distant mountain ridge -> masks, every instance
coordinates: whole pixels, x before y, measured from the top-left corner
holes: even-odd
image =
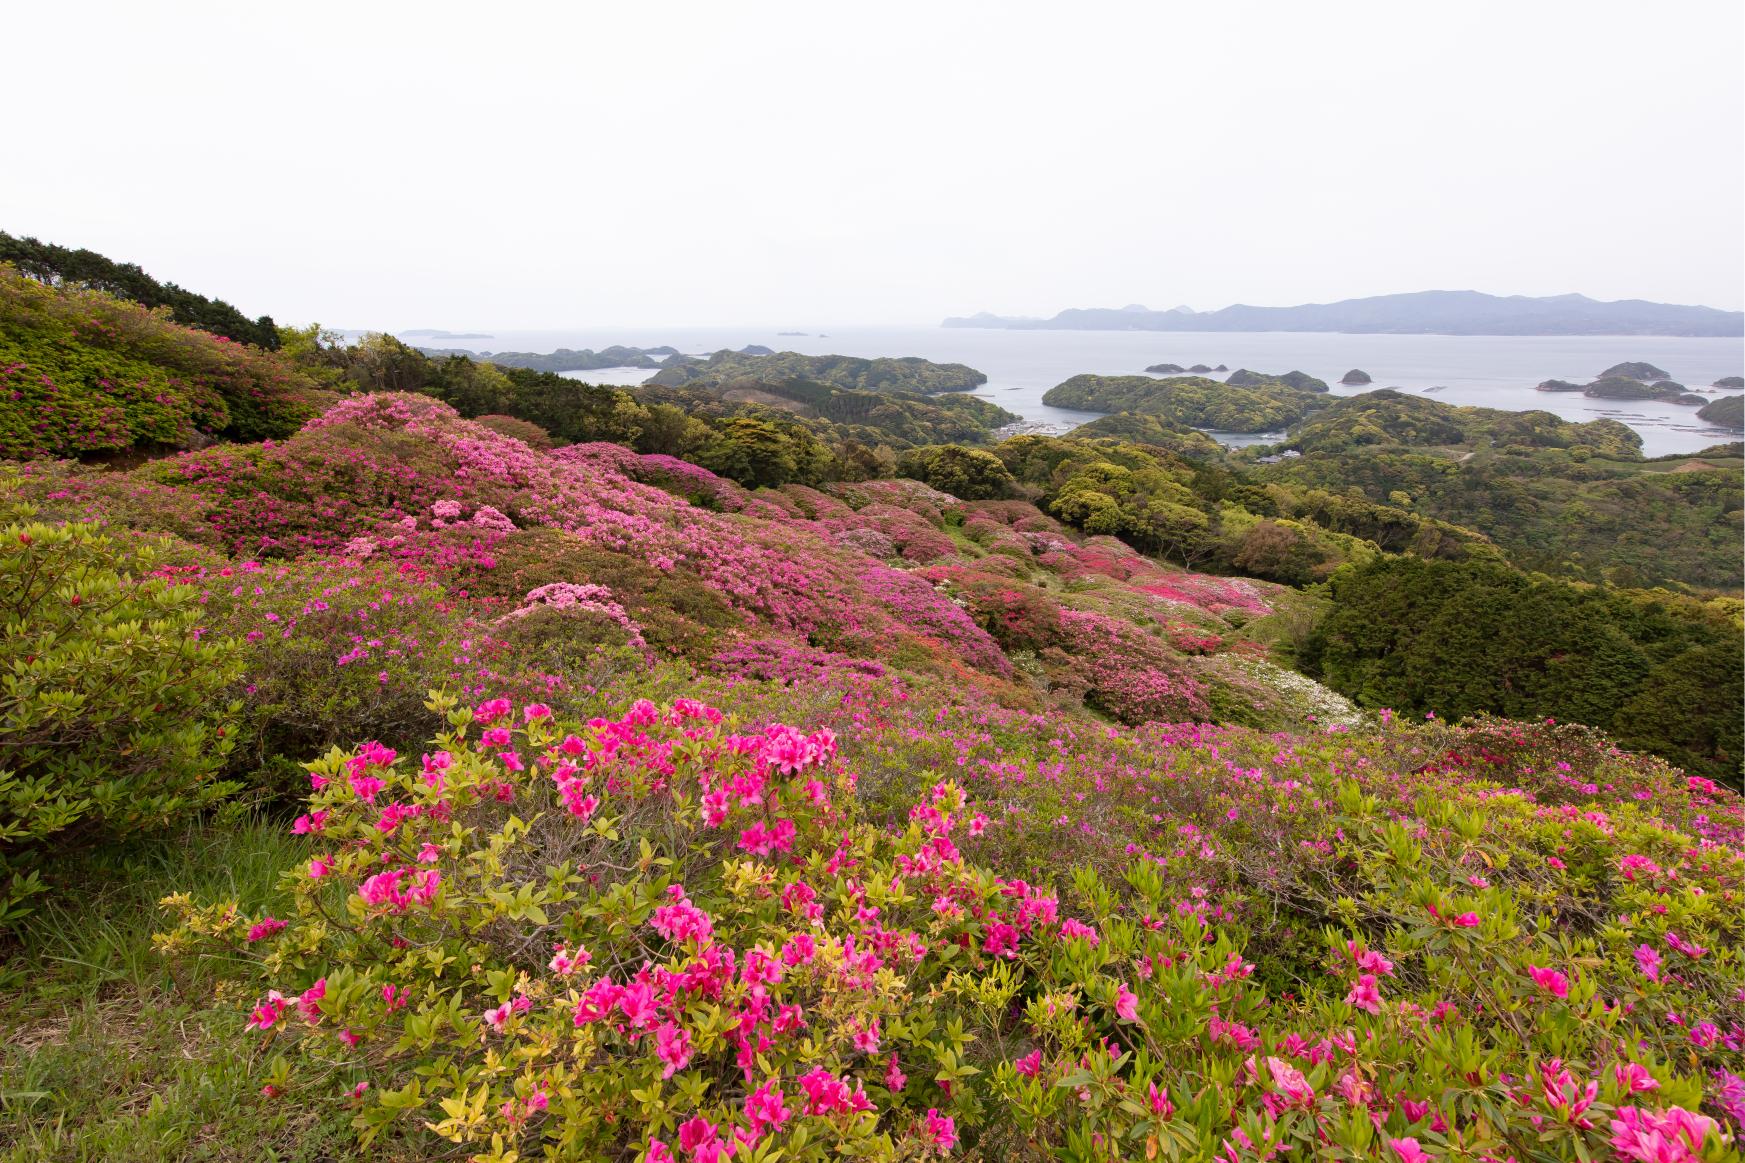
[[[1574,294],[1541,297],[1492,295],[1475,291],[1423,291],[1286,307],[1262,307],[1239,304],[1206,313],[1181,307],[1157,312],[1136,304],[1120,308],[1069,308],[1048,319],[981,314],[945,319],[942,326],[1023,329],[1185,331],[1200,332],[1261,332],[1266,331],[1478,335],[1646,335],[1724,337],[1745,335],[1745,312],[1635,300],[1605,302]]]

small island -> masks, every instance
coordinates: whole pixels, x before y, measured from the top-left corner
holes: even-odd
[[[1698,418],[1721,427],[1737,430],[1745,429],[1745,396],[1730,396],[1707,402],[1696,414]]]
[[[653,386],[678,387],[696,384],[710,385],[744,379],[772,382],[803,380],[835,387],[874,392],[910,392],[924,395],[945,392],[968,392],[988,382],[986,374],[959,363],[938,363],[917,357],[871,359],[838,355],[806,355],[795,352],[776,352],[754,345],[739,351],[720,350],[707,357],[679,356],[669,359],[648,382]]]
[[[1717,379],[1711,386],[1718,389],[1738,391],[1745,390],[1745,377],[1737,376],[1729,376]]]
[[[1622,362],[1600,373],[1597,379],[1602,380],[1615,377],[1626,378],[1646,382],[1650,382],[1670,379],[1669,373],[1649,363],[1643,362]]]
[[[1601,377],[1585,386],[1584,393],[1587,397],[1620,400],[1646,400],[1655,398],[1659,394],[1652,387],[1636,378],[1618,375]]]
[[[1324,393],[1330,390],[1325,381],[1296,370],[1280,374],[1260,373],[1243,368],[1231,373],[1225,383],[1235,387],[1252,387],[1267,384],[1282,384],[1299,390]]]
[[[1558,379],[1549,379],[1537,385],[1536,390],[1542,392],[1579,392],[1584,391],[1584,385]]]
[[[1592,398],[1623,400],[1659,400],[1669,402],[1703,402],[1702,398],[1687,393],[1684,386],[1664,379],[1654,383],[1645,383],[1636,378],[1620,375],[1604,376],[1587,385],[1584,390],[1585,395]]]
[[[1270,377],[1248,385],[1228,384],[1202,377],[1180,376],[1160,380],[1144,376],[1101,376],[1088,374],[1075,376],[1049,390],[1042,399],[1045,405],[1091,411],[1152,416],[1173,425],[1236,433],[1275,432],[1283,429],[1327,404],[1327,398]]]
[[[1360,369],[1353,368],[1344,374],[1339,383],[1346,385],[1366,385],[1373,382],[1372,377],[1366,372]]]
[[[678,350],[669,346],[644,348],[613,345],[597,351],[590,349],[577,350],[562,348],[550,353],[514,352],[477,352],[466,349],[417,347],[417,351],[431,357],[460,356],[507,367],[554,373],[620,368],[657,369],[664,365],[660,361],[678,355]]]
[[[1180,365],[1171,363],[1161,363],[1149,366],[1144,369],[1149,374],[1166,375],[1183,374],[1189,370]]]

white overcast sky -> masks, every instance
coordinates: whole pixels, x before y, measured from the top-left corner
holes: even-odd
[[[1434,287],[1740,305],[1745,267],[1745,106],[1740,85],[1745,6],[1738,0],[1340,0],[1057,2],[594,2],[97,4],[60,0],[4,5],[0,37],[7,45],[0,229],[95,250],[277,320],[351,327],[550,328],[614,324],[923,323],[974,310],[1048,315],[1065,306],[1285,304]]]

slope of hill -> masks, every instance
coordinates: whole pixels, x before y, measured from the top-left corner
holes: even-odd
[[[251,440],[288,435],[333,397],[282,356],[166,320],[148,308],[95,291],[50,287],[0,263],[0,458],[113,455],[139,449],[174,450],[224,438]]]
[[[17,238],[0,230],[0,263],[9,263],[29,277],[48,284],[90,288],[152,308],[167,308],[175,322],[270,350],[279,347],[278,332],[270,315],[251,320],[225,301],[210,299],[169,283],[159,283],[135,264],[118,263],[90,250],[60,247],[28,237]]]
[[[1048,319],[978,316],[946,318],[942,326],[1050,329],[1264,332],[1279,331],[1493,335],[1626,335],[1737,336],[1745,333],[1745,313],[1704,307],[1655,303],[1641,300],[1599,301],[1577,294],[1542,297],[1491,295],[1474,291],[1424,291],[1287,307],[1261,307],[1238,304],[1211,312],[1153,311],[1135,307],[1067,309]]]
[[[166,1060],[71,1059],[57,1041],[68,1020],[26,1004],[1,1051],[9,1069],[28,1053],[45,1098],[6,1113],[9,1136],[135,1144],[134,1114],[95,1091],[126,1073],[132,1093],[224,1096],[224,1112],[164,1115],[157,1133],[424,1158],[455,1147],[675,1158],[724,1139],[819,1161],[839,1152],[1064,1152],[1090,1134],[1233,1149],[1319,1117],[1402,1143],[1439,1136],[1438,1120],[1486,1143],[1523,1138],[1596,1151],[1606,1140],[1557,1114],[1593,1080],[1587,1111],[1711,1137],[1733,1117],[1731,996],[1745,923],[1727,903],[1740,891],[1745,807],[1710,781],[1620,751],[1576,726],[1476,721],[1456,728],[1367,717],[1303,677],[1280,670],[1257,644],[1305,599],[1289,588],[1164,568],[1107,537],[1079,538],[1020,501],[964,503],[913,481],[751,491],[672,459],[611,444],[539,452],[427,397],[377,393],[340,404],[272,446],[210,448],[118,474],[35,462],[0,500],[34,499],[37,519],[102,519],[122,535],[114,565],[195,611],[202,640],[234,663],[237,705],[200,711],[233,742],[233,771],[279,797],[295,799],[289,836],[238,889],[196,874],[199,844],[168,866],[159,917],[136,929],[106,928],[109,953],[89,950],[60,902],[81,865],[70,848],[35,851],[54,886],[41,927],[27,924],[34,990],[149,942],[176,974],[110,987],[131,1002],[94,1045],[157,1038],[190,1018],[210,1033]],[[1610,1080],[1626,1048],[1663,1035],[1674,1012],[1679,1055],[1626,1051],[1630,1090]],[[1459,1101],[1549,1073],[1509,1102]],[[52,569],[58,550],[33,536],[27,558]],[[1597,1004],[1606,980],[1633,1008]]]
[[[1291,430],[1284,445],[1302,455],[1254,467],[1258,479],[1352,492],[1435,519],[1483,530],[1521,568],[1628,586],[1686,586],[1707,592],[1737,595],[1740,583],[1740,510],[1745,468],[1736,452],[1711,457],[1642,461],[1638,434],[1615,420],[1570,423],[1546,411],[1514,412],[1451,405],[1385,389],[1336,401]]]

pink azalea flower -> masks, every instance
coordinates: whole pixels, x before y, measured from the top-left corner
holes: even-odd
[[[667,1079],[688,1064],[693,1054],[692,1040],[689,1032],[667,1021],[656,1030],[656,1055],[664,1065],[662,1078]]]
[[[854,1033],[852,1040],[855,1047],[863,1053],[877,1054],[881,1041],[880,1022],[875,1017],[869,1024]]]
[[[549,967],[553,972],[563,976],[567,976],[584,967],[592,960],[592,954],[584,948],[580,947],[572,954],[564,947],[560,946],[555,952]]]
[[[268,993],[265,1001],[253,1010],[247,1028],[265,1031],[277,1024],[288,1008],[290,1003],[280,991],[274,990]]]
[[[1388,1146],[1398,1157],[1401,1163],[1426,1163],[1431,1157],[1420,1145],[1416,1139],[1411,1137],[1388,1138]]]
[[[326,978],[321,978],[315,982],[295,1000],[300,1014],[310,1024],[318,1024],[322,1015],[318,1003],[326,994]]]
[[[1117,999],[1115,1009],[1118,1017],[1124,1021],[1135,1022],[1139,1021],[1138,1006],[1138,995],[1129,990],[1125,985],[1121,983],[1118,987]]]
[[[956,1145],[958,1137],[956,1132],[954,1120],[950,1117],[941,1115],[936,1108],[929,1108],[926,1117],[926,1135],[931,1144],[943,1154],[947,1153]]]
[[[1284,1061],[1276,1057],[1267,1057],[1266,1062],[1275,1084],[1292,1104],[1307,1106],[1314,1102],[1315,1092],[1301,1072]]]
[[[1021,1075],[1032,1078],[1037,1077],[1040,1072],[1042,1060],[1042,1052],[1037,1048],[1013,1063],[1014,1069]]]
[[[1560,999],[1567,999],[1569,991],[1568,978],[1562,973],[1548,968],[1528,966],[1528,974],[1540,988]]]
[[[761,1136],[767,1131],[781,1131],[792,1116],[792,1112],[785,1105],[783,1092],[771,1083],[766,1083],[745,1098],[745,1112],[748,1124],[753,1132]]]
[[[1152,1113],[1165,1120],[1171,1118],[1174,1112],[1174,1108],[1167,1091],[1159,1088],[1154,1080],[1148,1082],[1148,1093],[1147,1098],[1149,1107]]]
[[[1367,973],[1359,976],[1346,998],[1347,1003],[1372,1014],[1379,1014],[1381,1010],[1381,1000],[1378,987],[1378,981],[1376,975]]]
[[[1614,1069],[1614,1077],[1619,1086],[1628,1094],[1643,1093],[1657,1089],[1660,1084],[1640,1063],[1619,1063]]]
[[[719,1153],[717,1125],[700,1116],[696,1116],[678,1126],[679,1146],[688,1154],[704,1158],[715,1158]]]
[[[1713,1119],[1675,1107],[1661,1113],[1632,1107],[1620,1107],[1610,1125],[1612,1136],[1611,1144],[1623,1157],[1643,1163],[1695,1163],[1700,1159],[1703,1146],[1710,1133],[1719,1128]]]
[[[252,943],[266,938],[286,928],[286,922],[267,916],[249,928],[246,935],[246,940]]]

